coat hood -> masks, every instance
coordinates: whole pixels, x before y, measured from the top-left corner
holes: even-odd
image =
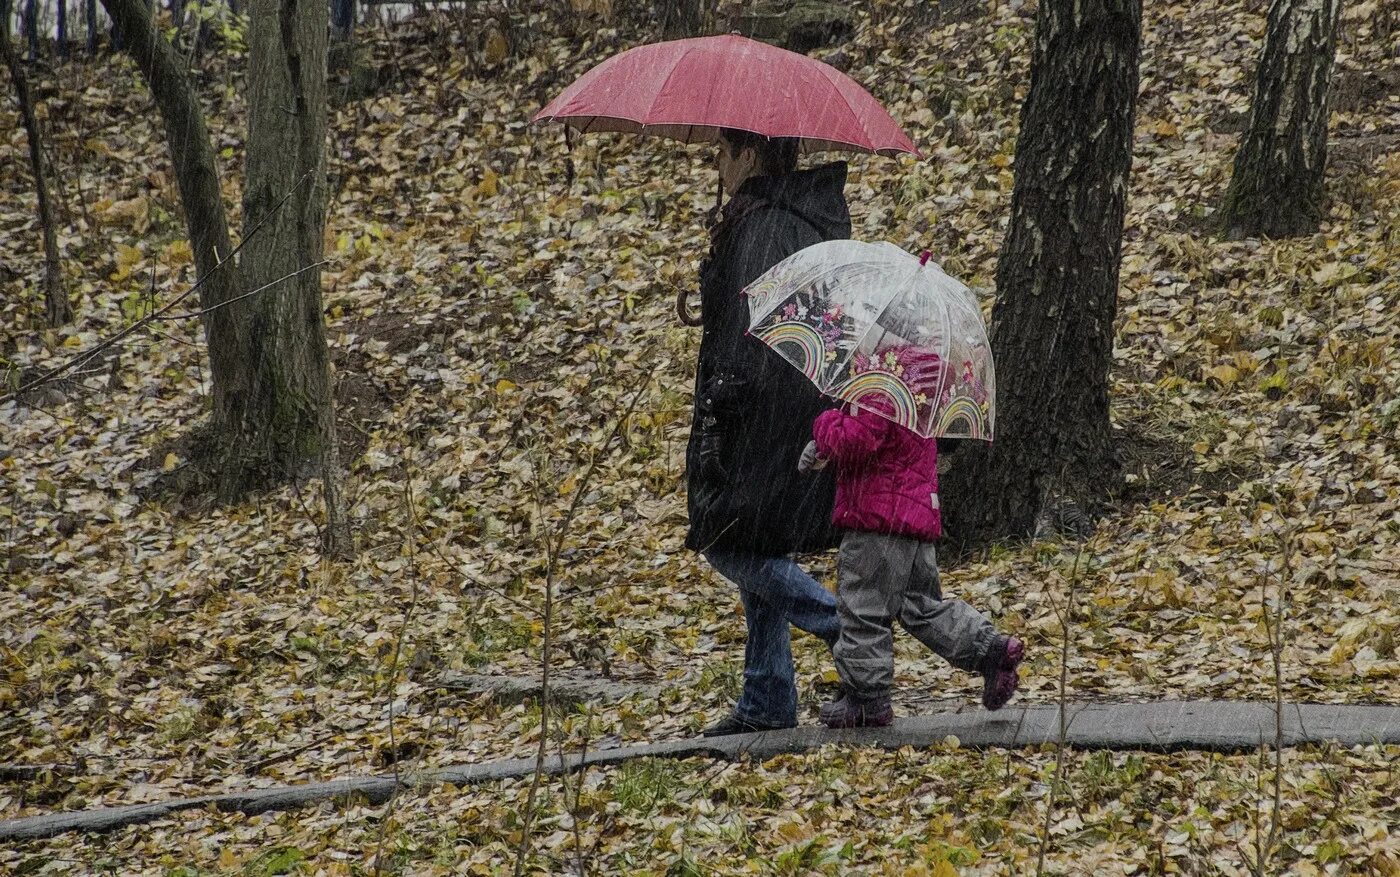
[[[847,163],[838,161],[813,168],[776,176],[752,177],[744,183],[737,194],[758,199],[796,214],[819,231],[823,239],[849,238],[851,230],[850,212],[844,195],[844,188],[847,178]]]

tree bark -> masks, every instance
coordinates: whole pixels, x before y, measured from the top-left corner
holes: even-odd
[[[245,446],[283,478],[307,460],[320,460],[327,496],[329,548],[344,554],[345,533],[338,492],[338,464],[329,366],[318,263],[322,260],[326,205],[326,173],[325,168],[328,5],[324,0],[254,0],[250,5],[249,50],[249,128],[244,211],[245,235],[262,222],[268,227],[247,243],[242,263],[249,286],[257,288],[297,272],[296,277],[257,299],[252,338],[255,353],[245,367],[255,368],[258,392],[247,414]],[[293,194],[280,210],[277,206],[287,191]]]
[[[705,0],[656,0],[654,13],[661,22],[663,35],[668,38],[680,38],[699,36],[702,30],[705,16]]]
[[[57,56],[62,59],[67,59],[68,55],[67,10],[67,0],[56,0],[56,44]]]
[[[215,155],[201,109],[178,52],[154,28],[151,7],[143,0],[101,0],[113,23],[114,35],[134,59],[151,92],[161,114],[184,210],[186,226],[197,270],[213,393],[212,431],[216,436],[231,437],[240,435],[243,414],[252,395],[251,376],[246,367],[250,351],[247,329],[252,308],[250,299],[237,300],[245,288],[238,264],[234,261]]]
[[[337,40],[347,40],[352,36],[356,17],[356,5],[355,0],[332,0],[333,14],[333,31]]]
[[[85,0],[86,40],[86,47],[89,55],[96,55],[98,41],[97,0]]]
[[[1222,205],[1222,225],[1233,238],[1254,235],[1285,237],[1315,232],[1322,213],[1328,125],[1328,98],[1337,37],[1341,0],[1274,0],[1270,9],[1262,59],[1259,66],[1249,124],[1236,155],[1232,179]]]
[[[22,14],[22,29],[28,44],[30,61],[38,60],[40,40],[38,29],[38,11],[37,0],[25,0],[25,4]]]
[[[991,342],[998,372],[997,437],[989,446],[971,442],[956,455],[941,494],[950,536],[965,546],[1031,535],[1043,502],[1052,490],[1083,499],[1103,496],[1120,474],[1111,443],[1108,392],[1126,192],[1131,165],[1141,29],[1141,0],[1040,0],[1028,96],[1022,108],[1009,229],[999,259]]]
[[[38,212],[44,248],[44,288],[47,324],[56,327],[72,321],[73,312],[64,286],[56,236],[56,225],[49,193],[46,169],[44,164],[41,134],[26,76],[22,63],[14,47],[10,28],[12,12],[10,0],[0,0],[0,50],[14,85],[28,142],[30,160],[36,191]]]

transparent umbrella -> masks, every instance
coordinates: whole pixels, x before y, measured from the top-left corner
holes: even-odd
[[[917,258],[894,244],[836,240],[809,246],[774,266],[746,289],[751,316],[750,332],[810,378],[823,393],[876,412],[923,436],[992,440],[995,420],[995,377],[991,350],[977,301],[970,290],[929,261],[929,253]]]

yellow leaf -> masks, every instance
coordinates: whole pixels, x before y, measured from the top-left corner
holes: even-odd
[[[579,15],[597,15],[607,21],[612,17],[612,0],[569,0],[575,13]]]
[[[485,42],[484,55],[487,65],[494,66],[504,61],[508,53],[509,47],[505,37],[500,30],[492,29]]]
[[[165,260],[172,265],[178,265],[187,264],[192,261],[192,250],[187,240],[176,240],[166,247],[164,253]]]
[[[1320,285],[1326,285],[1338,280],[1345,280],[1359,273],[1359,269],[1354,265],[1346,262],[1332,261],[1313,272],[1312,279]]]
[[[484,173],[481,181],[477,186],[477,193],[482,196],[489,197],[494,197],[498,192],[498,176],[493,169],[487,168]]]
[[[782,823],[777,830],[780,835],[791,843],[796,843],[807,839],[810,835],[810,831],[808,831],[804,825],[796,821]]]
[[[1230,365],[1220,365],[1208,370],[1206,373],[1207,377],[1212,378],[1222,385],[1229,385],[1239,380],[1240,376],[1239,370],[1235,367]]]
[[[234,869],[237,865],[237,859],[231,847],[224,847],[219,856],[219,866],[223,869]]]
[[[167,472],[172,471],[179,465],[179,459],[177,455],[173,453],[168,453],[164,459],[163,466],[163,470]]]
[[[1151,132],[1161,137],[1173,137],[1177,136],[1179,132],[1176,126],[1171,122],[1164,120],[1159,120],[1149,127]]]
[[[110,275],[110,279],[117,282],[126,280],[132,274],[132,269],[142,260],[143,254],[138,248],[119,243],[116,248],[116,271]]]
[[[944,860],[937,863],[933,868],[931,873],[933,877],[958,877],[958,871],[950,862]]]
[[[577,483],[577,473],[572,473],[560,484],[559,491],[560,496],[566,496],[570,494],[576,489]]]
[[[117,264],[119,268],[128,267],[135,264],[140,261],[143,255],[138,248],[123,244],[118,244],[117,249]]]
[[[515,391],[517,389],[517,385],[513,382],[507,379],[500,379],[495,386],[495,391],[502,394]]]
[[[833,668],[828,668],[822,672],[821,677],[822,682],[830,684],[834,684],[839,683],[840,679],[838,672]]]
[[[1004,154],[996,154],[990,160],[990,164],[998,168],[1006,168],[1010,166],[1012,161],[1011,156]]]
[[[1288,386],[1287,369],[1280,368],[1259,382],[1260,391],[1275,397],[1286,391]]]

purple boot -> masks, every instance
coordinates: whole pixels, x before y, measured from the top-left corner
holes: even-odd
[[[846,693],[836,700],[821,707],[819,716],[822,723],[830,728],[882,727],[892,724],[894,716],[891,701],[888,695],[871,698],[862,698]]]
[[[999,637],[990,647],[983,673],[984,683],[982,702],[986,709],[994,711],[1004,707],[1013,697],[1019,685],[1018,668],[1024,657],[1025,643],[1017,637]]]

